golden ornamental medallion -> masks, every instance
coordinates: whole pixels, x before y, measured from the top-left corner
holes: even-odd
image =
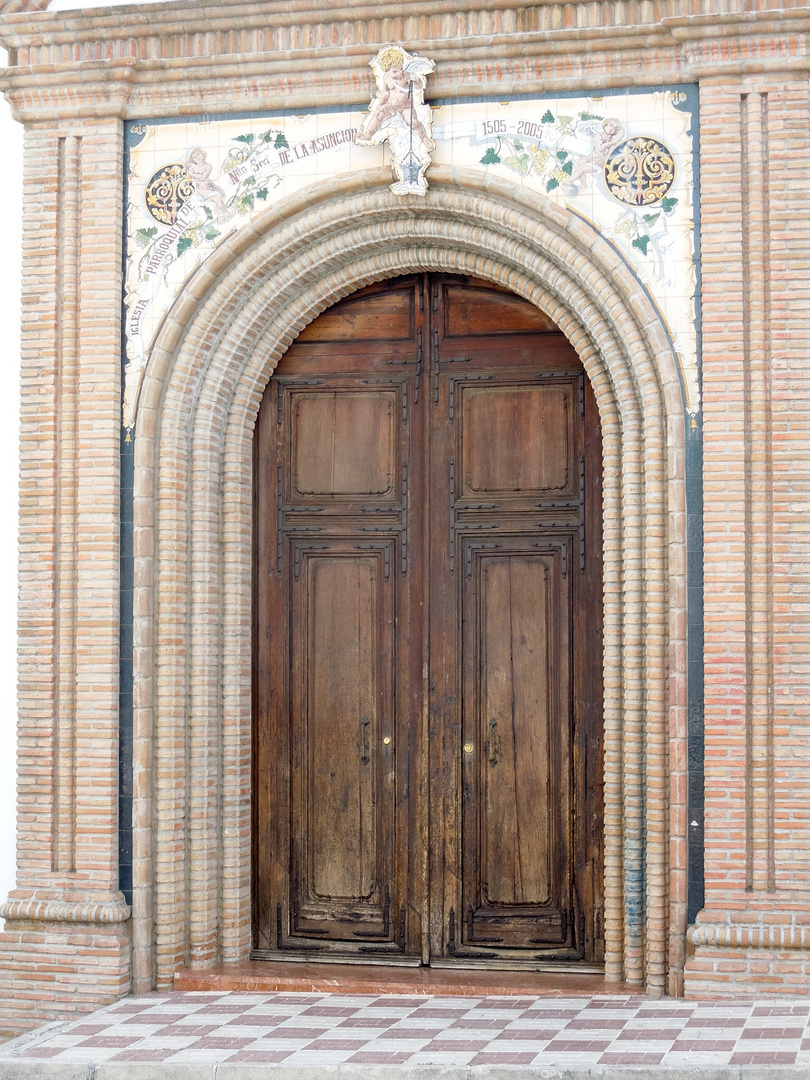
[[[154,174],[146,186],[145,195],[146,208],[154,220],[166,225],[173,225],[176,221],[181,208],[195,192],[195,186],[186,169],[183,165],[175,163],[167,165]]]
[[[666,196],[674,184],[676,172],[676,164],[673,154],[664,143],[649,137],[636,137],[621,142],[610,154],[604,164],[604,178],[609,191],[620,202],[638,206],[649,206],[659,202]]]

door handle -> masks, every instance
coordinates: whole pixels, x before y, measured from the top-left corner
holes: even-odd
[[[369,750],[369,746],[367,732],[367,728],[370,723],[369,718],[363,718],[361,721],[361,763],[366,764],[370,761]]]
[[[491,718],[489,724],[489,764],[494,767],[497,763],[498,759],[497,754],[497,744],[495,732],[497,721],[495,718]]]

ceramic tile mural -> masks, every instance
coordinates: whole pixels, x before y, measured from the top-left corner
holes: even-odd
[[[689,88],[587,96],[533,97],[503,102],[479,101],[432,105],[432,162],[502,175],[582,216],[615,247],[656,303],[681,363],[685,407],[692,416],[699,410],[699,373],[696,334],[696,294],[693,115]],[[257,214],[325,178],[379,167],[392,159],[388,145],[356,145],[355,136],[366,114],[360,107],[343,110],[328,109],[305,115],[281,114],[129,125],[128,225],[126,283],[126,373],[124,425],[134,431],[140,383],[160,324],[192,273],[220,244]]]

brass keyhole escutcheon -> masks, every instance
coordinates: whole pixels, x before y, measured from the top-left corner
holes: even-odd
[[[469,754],[472,753],[474,748],[472,743],[466,743],[464,746],[464,751]]]

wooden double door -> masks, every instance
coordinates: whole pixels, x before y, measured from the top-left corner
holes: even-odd
[[[603,957],[601,823],[601,464],[598,414],[580,361],[561,333],[535,307],[510,293],[464,277],[408,276],[355,293],[317,318],[285,354],[262,400],[256,443],[256,580],[254,681],[254,957],[516,966],[569,961],[598,963]]]

